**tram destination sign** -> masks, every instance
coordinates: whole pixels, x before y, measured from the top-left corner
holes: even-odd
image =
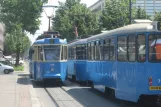
[[[161,30],[161,22],[158,22],[157,25],[157,29],[160,30]]]
[[[59,36],[59,32],[55,31],[55,32],[48,31],[43,33],[45,34],[43,35],[50,35]]]

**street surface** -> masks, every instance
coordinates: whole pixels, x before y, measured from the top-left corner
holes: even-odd
[[[62,86],[54,85],[44,85],[41,83],[37,83],[29,79],[29,76],[28,67],[25,63],[25,71],[23,72],[15,72],[12,74],[7,75],[3,74],[0,75],[0,107],[144,107],[146,106],[141,106],[135,103],[114,99],[109,98],[102,93],[96,90],[89,87],[80,86],[79,84],[70,82],[71,81],[66,80],[64,84]],[[150,107],[154,107],[156,106],[152,106]]]
[[[39,97],[41,104],[45,107],[81,107],[142,107],[134,103],[122,101],[120,100],[113,100],[110,98],[105,97],[104,94],[96,90],[92,89],[89,87],[83,87],[75,83],[73,83],[69,81],[65,81],[65,82],[64,86],[59,87],[57,86],[52,86],[50,85],[44,88],[42,84],[37,86],[37,85],[34,86],[37,94]],[[47,93],[48,92],[50,94],[50,98]],[[47,92],[46,91],[44,90],[47,90]]]

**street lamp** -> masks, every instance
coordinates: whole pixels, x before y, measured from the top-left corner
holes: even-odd
[[[49,20],[48,29],[49,32],[51,30],[50,27],[51,18],[53,17],[53,14],[51,14],[55,12],[52,10],[47,11],[51,13],[46,13],[45,8],[44,11]],[[50,7],[50,9],[53,8],[58,8],[58,6],[50,5],[46,5],[41,7],[48,8]]]

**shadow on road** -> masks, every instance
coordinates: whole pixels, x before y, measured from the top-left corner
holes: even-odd
[[[27,85],[31,84],[29,77],[29,74],[19,74],[18,77],[17,82],[18,84]]]
[[[111,107],[155,107],[157,106],[153,104],[151,105],[142,105],[135,103],[127,101],[120,100],[116,99],[113,99],[107,95],[106,95],[103,93],[95,89],[89,88],[84,87],[86,88],[81,87],[79,88],[74,88],[67,90],[63,87],[66,92],[71,96],[74,98],[79,102],[80,102],[84,105],[90,107],[108,107],[106,106]]]

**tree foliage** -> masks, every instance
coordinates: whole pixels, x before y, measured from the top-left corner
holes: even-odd
[[[133,19],[150,19],[150,15],[147,15],[145,10],[143,9],[139,6],[139,7],[133,10],[134,12],[133,11],[134,14]]]
[[[106,4],[104,10],[103,8],[102,14],[100,20],[101,18],[101,23],[102,27],[106,30],[109,30],[121,27],[125,25],[130,24],[129,17],[130,14],[129,9],[129,0],[106,0]],[[133,6],[132,11],[132,20],[135,19],[150,19],[150,16],[146,14],[145,10],[140,7],[134,8]],[[132,3],[136,2],[134,1],[136,0],[132,0]]]
[[[101,23],[102,27],[106,29],[107,30],[115,29],[116,28],[120,27],[129,23],[129,0],[106,0],[105,8],[103,9],[101,17]]]
[[[78,29],[78,33],[81,38],[83,38],[93,34],[99,33],[100,31],[98,20],[98,19],[97,15],[91,12],[86,6],[86,5],[80,3],[80,0],[75,1],[71,0],[66,0],[66,2],[64,3],[59,2],[60,6],[56,12],[56,14],[54,18],[53,19],[53,30],[58,31],[59,31],[61,35],[62,35],[69,40],[71,40],[75,38],[75,34],[74,31],[75,25]]]
[[[1,5],[0,12],[1,12],[0,19],[5,25],[6,29],[7,36],[6,38],[8,39],[9,37],[10,41],[14,40],[14,42],[9,43],[5,44],[8,46],[8,49],[12,49],[10,50],[16,53],[16,65],[18,65],[19,61],[19,56],[22,51],[23,51],[27,44],[24,44],[23,39],[26,41],[27,41],[25,32],[29,32],[29,33],[33,34],[39,29],[40,21],[39,19],[41,14],[42,10],[43,3],[47,1],[47,0],[10,0],[0,0],[0,7]],[[30,44],[27,45],[30,46]],[[9,40],[5,40],[7,41]],[[27,43],[29,43],[28,41]]]
[[[156,12],[154,18],[155,21],[161,21],[161,12]]]
[[[7,55],[14,54],[16,51],[18,46],[20,49],[20,54],[22,55],[25,51],[25,50],[29,48],[31,44],[31,42],[26,34],[21,32],[21,28],[20,25],[17,25],[16,28],[12,33],[13,34],[9,34],[7,33],[5,37],[4,48],[4,54]]]
[[[15,26],[18,24],[22,24],[22,29],[31,33],[32,34],[34,34],[39,27],[40,24],[40,20],[38,19],[40,16],[42,11],[42,7],[43,3],[42,0],[2,0],[0,1],[1,9],[1,19],[6,26],[6,30],[8,33],[13,31]]]

